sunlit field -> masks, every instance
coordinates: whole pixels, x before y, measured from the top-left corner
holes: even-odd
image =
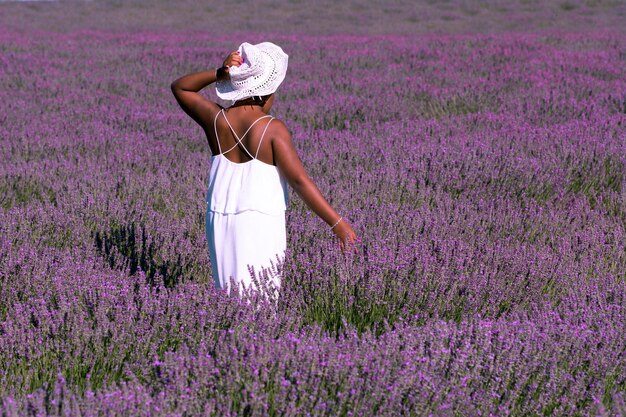
[[[624,2],[603,1],[449,1],[445,2],[351,3],[257,2],[215,7],[198,3],[86,2],[0,3],[0,416],[626,416],[626,39]],[[335,208],[352,223],[362,240],[357,252],[342,255],[328,227],[291,191],[287,216],[288,250],[276,307],[245,293],[242,300],[214,289],[205,233],[206,191],[210,152],[203,130],[181,111],[170,91],[170,82],[184,74],[218,66],[242,42],[275,41],[290,56],[287,77],[277,92],[272,114],[286,122],[308,173]],[[210,86],[202,94],[217,99]]]

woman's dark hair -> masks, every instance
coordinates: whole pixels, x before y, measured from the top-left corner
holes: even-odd
[[[235,107],[245,105],[256,105],[263,106],[271,96],[273,94],[267,94],[269,95],[259,96],[253,96],[245,98],[241,100],[236,101],[234,105],[231,107]]]

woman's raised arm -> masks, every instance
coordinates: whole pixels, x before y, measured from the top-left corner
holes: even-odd
[[[171,90],[181,108],[195,121],[205,129],[212,127],[213,116],[221,109],[217,104],[203,97],[199,92],[203,88],[219,80],[228,78],[228,70],[231,65],[240,65],[242,59],[238,51],[234,51],[225,59],[222,68],[209,70],[188,74],[177,79],[171,83]]]

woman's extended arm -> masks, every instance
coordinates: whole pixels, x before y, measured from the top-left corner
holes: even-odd
[[[307,174],[302,164],[292,143],[290,134],[285,126],[282,122],[276,121],[276,133],[272,139],[273,154],[277,167],[293,189],[303,200],[311,210],[312,210],[330,226],[335,225],[332,230],[340,241],[340,245],[342,250],[357,240],[357,236],[347,220],[343,219],[332,207],[323,196],[316,185]]]

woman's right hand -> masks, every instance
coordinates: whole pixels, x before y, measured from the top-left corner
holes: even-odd
[[[339,240],[341,250],[345,253],[346,249],[351,247],[355,242],[359,240],[356,234],[349,223],[345,219],[341,219],[341,220],[332,230],[333,232]]]

